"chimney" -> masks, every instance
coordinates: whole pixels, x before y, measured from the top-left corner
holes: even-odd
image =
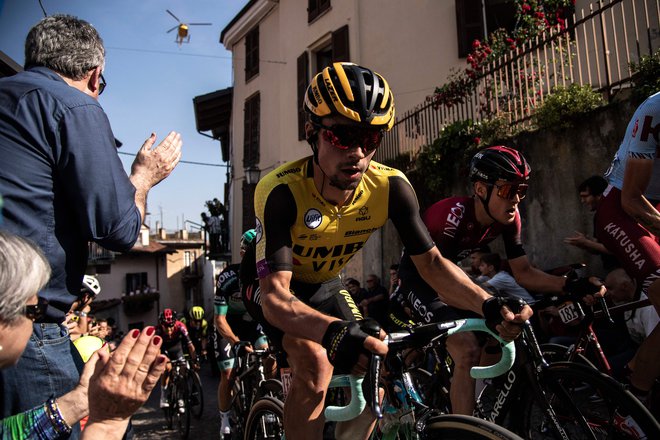
[[[158,230],[158,234],[161,240],[166,240],[167,238],[167,231],[163,228],[159,228]]]
[[[188,235],[188,230],[184,229],[183,229],[179,231],[179,238],[183,240],[188,240],[189,236]]]
[[[145,247],[149,246],[150,241],[149,236],[150,232],[148,228],[142,228],[140,232],[140,239],[141,245]]]

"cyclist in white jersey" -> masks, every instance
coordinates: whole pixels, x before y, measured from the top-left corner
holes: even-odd
[[[603,194],[603,199],[596,212],[595,219],[595,237],[617,257],[626,271],[649,297],[656,310],[660,314],[660,245],[658,241],[660,234],[660,213],[657,208],[660,197],[660,158],[659,154],[660,120],[660,92],[648,98],[638,107],[629,123],[623,140],[605,177],[609,184]],[[647,396],[656,378],[660,377],[660,329],[656,326],[640,347],[635,357],[628,366],[632,371],[630,379],[632,392],[642,398]]]

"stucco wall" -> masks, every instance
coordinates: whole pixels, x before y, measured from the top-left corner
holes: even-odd
[[[519,205],[523,222],[523,244],[532,264],[544,269],[575,262],[586,262],[593,274],[605,276],[599,257],[563,243],[562,239],[577,230],[592,235],[593,230],[592,223],[593,214],[580,204],[577,187],[582,181],[594,174],[602,175],[607,169],[625,131],[626,126],[638,103],[627,100],[622,100],[588,114],[575,123],[576,127],[566,130],[544,130],[521,134],[511,144],[523,151],[532,168],[531,183],[527,198]],[[372,271],[387,278],[388,267],[394,262],[398,261],[402,247],[396,231],[391,222],[387,222],[382,232],[375,234],[344,271],[345,275],[355,277],[361,281]],[[456,194],[470,194],[470,188],[465,178],[456,178],[450,192]],[[504,253],[500,238],[492,244],[493,250]]]

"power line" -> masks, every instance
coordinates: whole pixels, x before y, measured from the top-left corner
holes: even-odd
[[[230,56],[210,55],[206,54],[194,54],[160,50],[150,49],[124,48],[121,47],[107,46],[106,49],[110,49],[124,51],[128,51],[146,53],[157,53],[161,54],[182,56],[195,57],[213,58],[220,59],[227,59],[231,61],[232,57]],[[260,59],[260,62],[276,64],[288,64],[284,61],[272,60],[268,60]],[[234,57],[233,58],[239,60],[243,58]]]
[[[207,163],[190,161],[180,160],[180,163],[184,163],[187,164],[204,166],[219,167],[227,168],[230,165],[224,164],[219,164]],[[124,152],[118,152],[118,154],[123,155],[135,157],[137,155],[135,154]]]

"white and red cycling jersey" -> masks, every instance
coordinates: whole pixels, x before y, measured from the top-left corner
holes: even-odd
[[[594,235],[607,249],[615,255],[630,277],[635,279],[645,292],[651,283],[660,277],[660,248],[658,238],[625,212],[621,204],[621,193],[627,160],[631,158],[653,161],[653,174],[644,194],[654,205],[660,201],[660,152],[659,148],[660,128],[660,93],[656,93],[639,106],[628,124],[625,135],[610,167],[605,176],[610,184],[603,194],[603,198],[594,216]]]

